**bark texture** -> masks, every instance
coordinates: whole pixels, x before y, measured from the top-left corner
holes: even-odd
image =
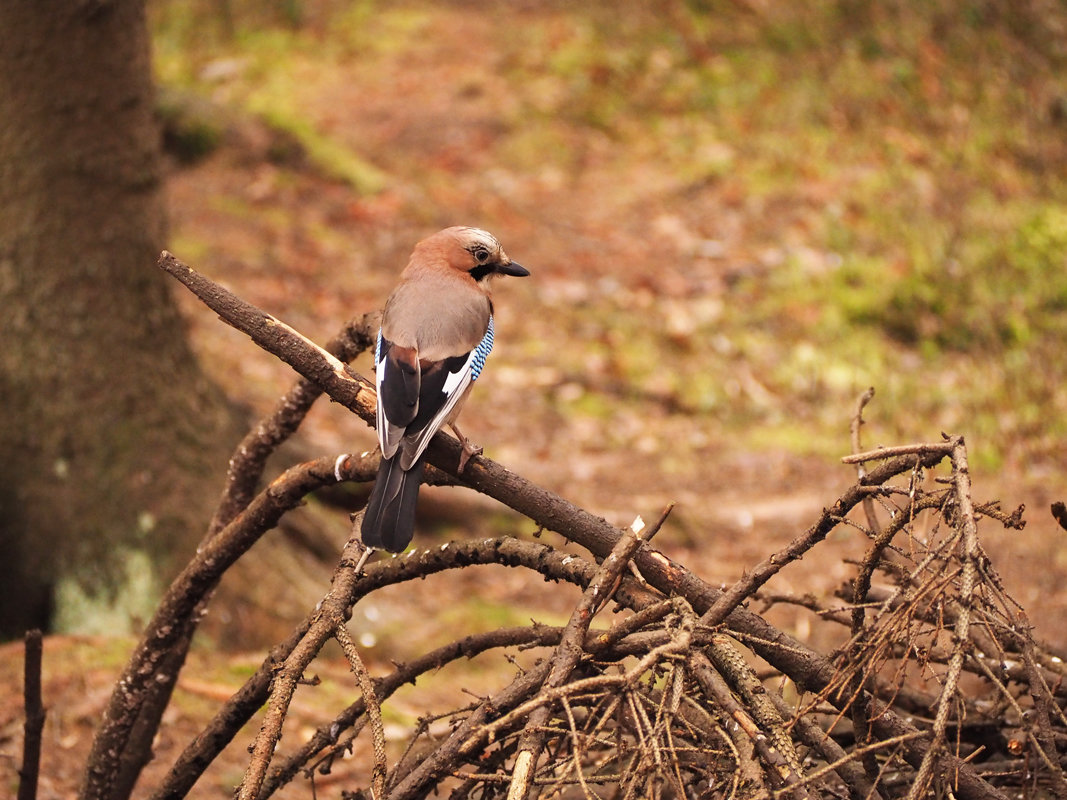
[[[57,587],[65,587],[61,597],[83,597],[126,605],[110,621],[119,624],[151,595],[166,554],[200,536],[224,468],[232,412],[198,371],[175,306],[154,264],[165,237],[159,133],[154,113],[147,24],[142,0],[14,0],[0,4],[0,203],[0,553],[0,637],[18,636],[25,628],[49,625]],[[64,624],[91,624],[77,607],[60,608]]]

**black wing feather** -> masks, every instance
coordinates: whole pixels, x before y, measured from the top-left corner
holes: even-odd
[[[449,373],[455,373],[462,369],[471,354],[467,353],[451,357],[435,363],[422,372],[419,396],[418,411],[408,426],[407,435],[416,434],[424,429],[442,408],[450,397],[443,389]]]
[[[386,419],[395,427],[406,427],[418,414],[421,389],[421,377],[417,362],[404,358],[413,352],[406,348],[395,348],[390,341],[382,339],[380,357],[384,362],[384,374],[381,382],[379,399],[384,405]]]

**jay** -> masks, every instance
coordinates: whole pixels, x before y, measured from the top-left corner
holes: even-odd
[[[462,471],[470,457],[481,452],[464,437],[454,422],[472,385],[478,377],[493,346],[494,327],[490,283],[496,275],[529,276],[529,271],[509,258],[496,239],[486,231],[469,227],[449,227],[418,243],[385,306],[375,354],[377,401],[377,433],[382,454],[378,474],[369,498],[361,529],[362,541],[367,548],[402,552],[413,538],[415,506],[425,465],[425,450],[432,438],[445,425],[449,425],[464,444],[458,471]]]

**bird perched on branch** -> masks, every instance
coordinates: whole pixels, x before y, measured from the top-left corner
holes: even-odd
[[[376,349],[377,432],[383,456],[360,530],[365,547],[399,552],[405,549],[413,536],[415,507],[425,463],[424,451],[434,435],[447,423],[464,445],[458,470],[462,471],[470,457],[481,452],[464,437],[454,422],[468,393],[480,373],[493,344],[494,330],[490,283],[496,275],[529,276],[528,270],[510,259],[496,239],[483,229],[451,226],[418,243],[385,307]]]

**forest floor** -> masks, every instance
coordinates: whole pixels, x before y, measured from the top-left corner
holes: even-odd
[[[942,430],[966,434],[976,454],[975,497],[1029,508],[1022,532],[983,526],[983,544],[1013,597],[1027,610],[1040,638],[1067,647],[1067,546],[1047,508],[1067,492],[1057,441],[995,440],[996,419],[1012,429],[1018,413],[967,397],[966,373],[992,369],[988,352],[951,356],[892,341],[872,346],[871,331],[857,331],[854,353],[827,343],[825,310],[805,287],[829,277],[839,264],[827,241],[826,210],[855,188],[840,171],[811,167],[804,175],[779,154],[790,179],[766,188],[768,165],[753,162],[739,109],[723,101],[710,135],[692,115],[661,107],[673,74],[692,81],[671,44],[647,45],[639,65],[620,66],[621,55],[600,39],[596,22],[547,3],[504,8],[414,4],[373,19],[340,19],[329,35],[311,19],[300,33],[261,31],[178,58],[170,16],[159,19],[161,77],[238,110],[208,154],[191,164],[172,163],[168,179],[173,251],[190,265],[321,343],[348,318],[380,308],[415,241],[447,224],[488,228],[533,275],[496,285],[497,347],[463,415],[463,431],[497,462],[620,526],[678,504],[656,545],[712,583],[728,583],[802,532],[856,477],[838,458],[850,451],[849,426],[858,396],[872,383],[878,392],[866,413],[865,446],[939,439]],[[534,619],[558,624],[576,596],[509,569],[466,569],[376,595],[352,620],[372,670],[475,630]],[[233,587],[233,596],[253,600],[282,592],[293,606],[244,614],[213,607],[203,640],[193,651],[142,786],[146,790],[202,722],[326,588],[330,564],[272,576],[270,558],[259,560],[259,587]],[[72,797],[89,739],[133,639],[55,636],[45,644],[45,704],[50,708],[41,799]],[[293,374],[176,288],[201,362],[229,395],[260,416],[292,382]],[[427,489],[422,499],[416,547],[491,533],[533,536],[537,526],[464,489]],[[774,580],[778,593],[829,595],[848,577],[867,540],[859,534],[836,536]],[[371,430],[325,401],[300,433],[299,451],[314,456],[374,448]],[[344,663],[324,658],[316,665],[325,687],[294,712],[298,737],[350,690]],[[9,690],[0,694],[0,740],[5,773],[15,774],[22,699]],[[196,797],[221,797],[240,780],[246,753],[237,743],[193,792]],[[429,694],[478,689],[498,679],[476,661],[464,671],[429,682]],[[0,649],[0,687],[20,687],[20,644]],[[340,547],[346,534],[344,513],[313,503],[311,513]],[[812,622],[802,610],[778,613],[774,621],[804,640]],[[401,695],[390,709],[392,724],[409,724],[423,709]],[[518,19],[537,47],[495,34]],[[736,61],[709,67],[741,84]],[[278,129],[301,142],[295,153],[279,145]],[[860,213],[849,207],[834,212],[845,226]],[[240,120],[249,111],[270,120],[270,127]],[[902,148],[938,147],[917,135]],[[305,782],[283,796],[310,796]],[[889,122],[882,139],[904,135]],[[751,102],[784,102],[756,92]],[[368,375],[368,357],[354,365]]]

